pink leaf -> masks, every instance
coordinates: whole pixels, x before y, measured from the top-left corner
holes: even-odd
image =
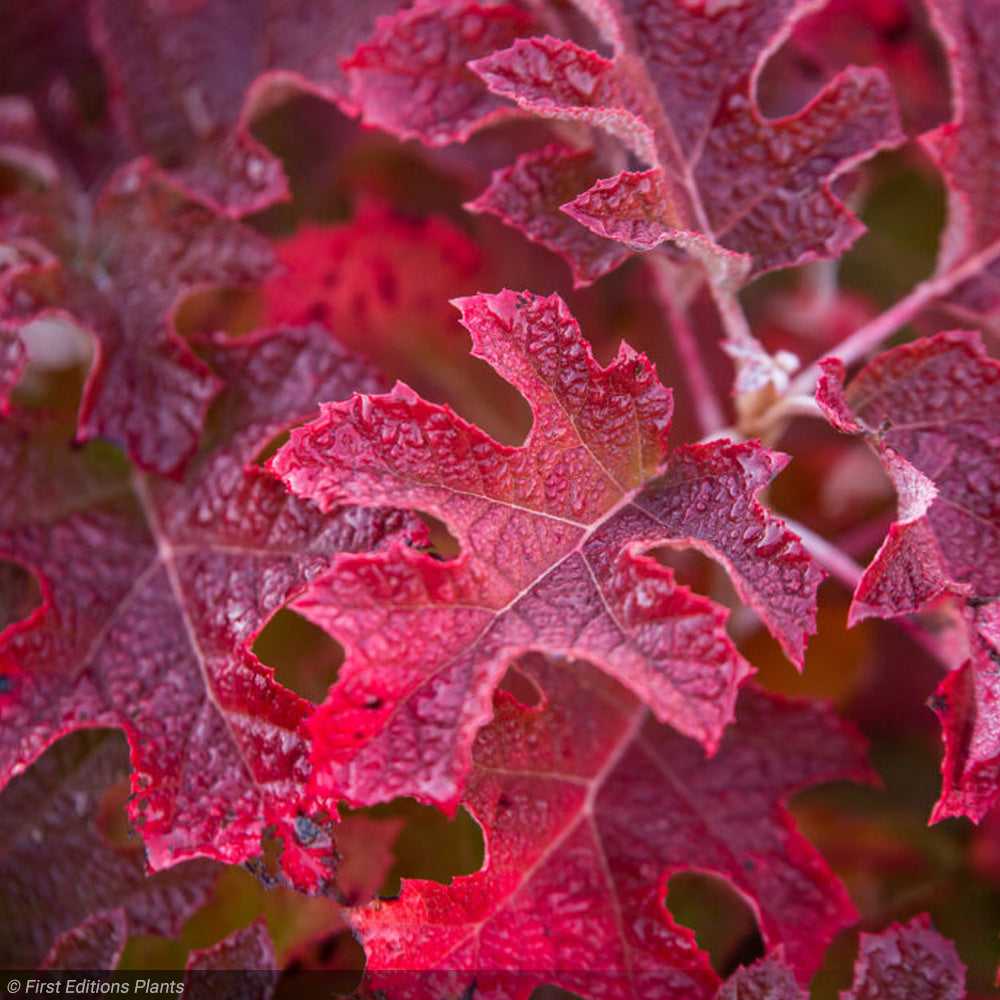
[[[870,616],[889,617],[917,610],[945,590],[990,599],[1000,594],[1000,463],[997,459],[997,428],[1000,424],[1000,364],[986,356],[977,334],[945,333],[888,351],[863,369],[844,391],[842,367],[838,361],[826,360],[816,398],[830,422],[842,430],[865,437],[875,448],[899,494],[899,517],[858,586],[850,616],[852,624]]]
[[[368,955],[368,974],[374,986],[393,987],[402,1000],[458,994],[474,978],[477,996],[524,998],[544,981],[591,998],[713,998],[718,981],[690,931],[674,923],[663,902],[671,876],[690,869],[720,875],[752,906],[767,943],[782,946],[798,976],[807,982],[833,935],[855,917],[845,892],[817,854],[796,831],[781,802],[794,791],[818,782],[867,774],[857,735],[822,706],[791,702],[749,688],[742,693],[738,715],[714,757],[653,719],[641,702],[582,662],[557,666],[539,656],[524,664],[545,694],[541,705],[527,709],[504,691],[496,695],[494,720],[477,737],[465,804],[484,830],[487,855],[482,870],[446,885],[405,879],[399,899],[361,910],[354,919]]]
[[[731,715],[737,687],[751,670],[724,633],[725,610],[675,584],[672,572],[644,553],[660,544],[696,547],[725,566],[744,600],[755,608],[797,664],[814,619],[816,589],[820,576],[793,534],[756,502],[755,495],[781,468],[785,460],[758,445],[717,442],[678,449],[668,461],[665,443],[673,405],[648,361],[623,344],[611,366],[599,367],[562,301],[506,292],[459,300],[464,323],[473,335],[474,352],[523,393],[534,411],[534,425],[523,447],[503,447],[445,407],[427,403],[400,384],[389,394],[325,406],[318,420],[295,431],[271,464],[294,491],[327,507],[343,502],[424,510],[445,523],[462,547],[458,557],[445,563],[400,544],[374,555],[342,557],[295,602],[295,607],[342,641],[349,651],[337,684],[309,724],[315,745],[316,784],[362,804],[404,793],[451,806],[458,801],[475,733],[489,718],[491,694],[509,664],[528,649],[592,660],[646,699],[658,717],[713,749]]]
[[[0,553],[39,575],[45,603],[32,617],[7,629],[0,643],[0,779],[7,780],[60,735],[82,726],[109,725],[124,728],[132,750],[134,800],[129,807],[156,871],[193,855],[240,863],[260,853],[262,836],[273,830],[284,848],[281,861],[289,880],[314,891],[332,881],[332,860],[328,838],[300,838],[301,821],[324,825],[333,815],[334,804],[303,792],[309,769],[304,721],[311,706],[279,685],[249,649],[269,617],[340,551],[370,549],[403,521],[396,515],[345,508],[323,517],[313,505],[288,496],[279,482],[251,462],[273,435],[326,399],[375,383],[367,367],[345,355],[321,329],[261,333],[238,342],[222,339],[205,345],[205,354],[227,382],[212,411],[213,436],[177,483],[129,470],[108,448],[67,449],[60,429],[35,420],[1,426],[0,455],[18,485],[0,501]]]

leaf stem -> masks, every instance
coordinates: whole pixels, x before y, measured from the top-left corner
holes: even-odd
[[[674,343],[691,390],[694,408],[703,434],[710,437],[727,425],[725,414],[684,309],[678,304],[676,294],[670,283],[667,269],[670,265],[662,256],[654,254],[647,257],[653,274],[655,291],[664,310],[674,339]]]
[[[935,275],[918,284],[910,293],[847,337],[830,355],[848,365],[860,359],[918,316],[931,302],[953,291],[963,283],[981,273],[1000,257],[1000,240],[996,240],[968,258],[960,265],[942,274]],[[814,362],[791,381],[789,395],[814,393],[819,370],[818,363]]]

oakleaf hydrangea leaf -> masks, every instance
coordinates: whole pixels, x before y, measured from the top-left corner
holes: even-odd
[[[383,512],[342,508],[325,517],[313,505],[288,495],[280,483],[252,462],[272,436],[325,400],[376,383],[368,367],[346,355],[322,329],[264,332],[236,342],[221,339],[204,344],[204,354],[227,384],[212,408],[212,435],[179,481],[162,480],[132,469],[106,446],[68,449],[64,429],[27,416],[0,425],[0,460],[13,486],[0,501],[0,555],[36,573],[42,585],[44,605],[0,636],[0,781],[7,781],[61,735],[81,727],[114,726],[125,730],[133,756],[131,818],[141,833],[154,871],[198,855],[239,864],[261,853],[261,837],[273,835],[282,847],[281,863],[287,878],[303,889],[322,890],[334,880],[329,837],[301,837],[300,825],[325,827],[334,817],[335,804],[304,792],[310,769],[304,723],[311,705],[279,685],[249,649],[267,620],[339,551],[371,549],[406,519]]]
[[[656,715],[714,750],[731,715],[737,688],[751,670],[725,633],[726,611],[674,582],[673,572],[645,553],[659,545],[693,546],[724,565],[743,600],[754,607],[797,664],[813,626],[816,590],[821,576],[794,535],[758,503],[755,495],[784,466],[784,459],[754,443],[716,442],[679,448],[666,457],[672,399],[645,358],[623,345],[608,368],[598,366],[562,300],[507,292],[458,300],[475,352],[521,392],[532,406],[535,424],[522,447],[502,446],[443,406],[428,403],[399,383],[391,393],[325,405],[318,420],[295,431],[270,464],[295,492],[328,508],[343,502],[417,509],[443,521],[462,549],[448,562],[397,543],[381,553],[338,558],[330,572],[316,579],[294,606],[345,644],[349,655],[327,700],[310,721],[318,786],[363,804],[404,793],[452,807],[458,801],[475,733],[490,717],[492,692],[512,660],[531,649],[592,660],[648,701]]]
[[[353,919],[367,951],[369,980],[403,1000],[458,995],[474,978],[477,997],[526,999],[536,985],[549,982],[587,997],[686,1000],[715,997],[718,980],[689,930],[676,924],[663,903],[670,877],[686,868],[716,874],[734,887],[752,906],[767,944],[780,945],[800,980],[807,983],[832,935],[855,918],[845,891],[813,848],[796,832],[782,803],[794,790],[836,778],[863,778],[867,774],[859,736],[823,706],[789,701],[748,688],[741,695],[736,721],[727,731],[717,754],[708,760],[696,744],[655,721],[640,702],[602,674],[581,663],[560,666],[537,656],[524,665],[543,693],[542,703],[528,709],[506,692],[497,693],[494,719],[478,736],[464,804],[483,828],[486,848],[482,870],[444,885],[424,880],[404,880],[399,899],[363,909]]]
[[[915,611],[945,590],[989,600],[1000,596],[1000,460],[998,454],[1000,419],[1000,364],[987,357],[977,334],[956,332],[942,334],[893,349],[872,361],[844,388],[843,366],[836,360],[825,361],[816,399],[832,424],[845,432],[860,435],[871,443],[899,492],[899,516],[857,588],[851,611],[852,623],[870,616],[888,617]]]

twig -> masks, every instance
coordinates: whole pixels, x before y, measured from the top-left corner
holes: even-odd
[[[857,330],[829,353],[848,365],[863,357],[916,317],[933,301],[946,295],[971,278],[981,273],[1000,257],[1000,239],[967,258],[960,266],[942,274],[934,276],[920,283],[911,292],[888,309]],[[813,394],[819,371],[818,364],[814,363],[799,374],[791,383],[788,391],[790,395]]]
[[[677,351],[684,368],[686,380],[691,389],[696,414],[703,433],[709,436],[717,434],[726,424],[726,418],[692,329],[670,286],[667,273],[668,262],[659,255],[649,255],[648,259],[653,275],[657,296],[667,315]]]

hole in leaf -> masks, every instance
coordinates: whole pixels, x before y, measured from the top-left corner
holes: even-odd
[[[580,1000],[579,995],[550,984],[546,984],[535,989],[531,994],[529,1000]]]
[[[211,288],[196,291],[184,298],[175,313],[175,324],[180,334],[185,337],[210,334],[220,330],[235,338],[249,333],[261,326],[260,317],[262,309],[259,291],[235,288]]]
[[[484,841],[480,827],[465,809],[460,807],[451,820],[436,808],[422,805],[410,799],[397,799],[391,802],[364,809],[343,811],[345,816],[366,816],[376,820],[401,819],[403,823],[392,847],[395,862],[387,874],[379,895],[388,898],[399,895],[401,879],[427,879],[448,885],[455,876],[471,874],[481,869],[484,859]]]
[[[764,955],[764,945],[754,913],[743,897],[718,876],[700,872],[682,872],[670,879],[666,904],[675,920],[693,930],[699,947],[707,953],[716,972],[724,978],[731,974],[737,967],[750,964]]]
[[[428,529],[430,539],[428,553],[442,560],[454,559],[460,552],[460,546],[457,540],[451,533],[445,524],[435,517],[423,511],[418,511],[418,515]]]
[[[17,622],[25,620],[42,602],[41,588],[37,579],[33,573],[18,564],[0,561],[0,631]]]
[[[27,364],[14,390],[14,401],[25,408],[44,409],[64,414],[76,411],[87,374],[94,358],[94,343],[90,335],[79,327],[60,318],[46,317],[27,324],[20,330],[20,338],[27,355]]]
[[[544,695],[534,678],[516,662],[508,669],[499,686],[503,690],[510,694],[525,708],[533,708],[542,702]]]
[[[315,704],[323,703],[330,685],[336,680],[338,670],[344,658],[343,647],[325,631],[290,609],[282,608],[274,615],[260,633],[253,647],[254,654],[266,665],[274,669],[276,680],[285,687]]]
[[[693,547],[677,545],[677,546],[661,546],[647,553],[662,565],[669,567],[673,572],[676,583],[687,587],[698,594],[704,596],[725,607],[736,608],[740,607],[741,603],[724,568],[712,559]]]

